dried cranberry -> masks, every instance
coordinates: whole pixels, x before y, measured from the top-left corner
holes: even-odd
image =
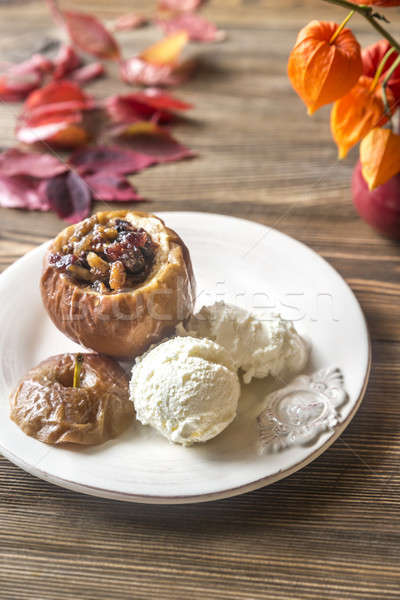
[[[49,259],[49,263],[57,269],[61,271],[66,271],[70,266],[78,261],[77,257],[75,255],[71,254],[62,255],[58,253],[55,253],[50,255]]]

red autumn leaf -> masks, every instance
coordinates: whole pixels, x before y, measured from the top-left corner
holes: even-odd
[[[138,195],[136,190],[126,178],[122,176],[107,172],[98,172],[91,175],[86,175],[84,178],[92,192],[94,199],[109,202],[130,202],[143,201],[143,199]]]
[[[9,176],[0,174],[0,207],[46,211],[50,209],[46,196],[43,192],[46,181],[38,179],[25,175],[21,175]]]
[[[76,223],[87,217],[90,212],[92,197],[91,192],[87,184],[79,175],[72,171],[56,176],[47,181],[46,192],[50,207],[63,219],[70,223]]]
[[[115,175],[122,175],[132,173],[143,170],[155,162],[150,156],[138,154],[127,148],[114,145],[112,146],[100,146],[85,148],[77,151],[70,157],[69,164],[83,174],[90,174],[100,172]]]
[[[79,86],[75,83],[67,80],[61,80],[52,82],[42,88],[31,93],[24,104],[24,111],[27,112],[40,106],[74,101],[86,106],[91,98],[81,90]]]
[[[204,4],[206,0],[159,0],[158,5],[159,8],[174,11],[189,12],[193,12],[199,8]]]
[[[125,127],[116,133],[123,137],[129,144],[129,148],[139,155],[148,157],[152,159],[154,164],[170,162],[192,157],[194,153],[186,147],[175,140],[169,132],[150,122],[140,122]]]
[[[382,39],[382,40],[363,49],[362,54],[363,70],[363,74],[372,78],[374,78],[377,68],[384,57],[391,48],[391,46],[387,40]],[[396,100],[400,98],[400,64],[395,70],[390,79],[388,84]],[[396,59],[398,55],[398,52],[393,52],[387,60],[384,66],[380,80],[382,82],[388,70]]]
[[[4,63],[0,65],[0,100],[7,101],[16,101],[24,99],[30,92],[38,87],[42,84],[43,75],[53,69],[53,62],[39,54],[34,54],[31,58],[21,63],[17,64]]]
[[[184,102],[165,92],[155,88],[150,88],[142,92],[136,92],[124,95],[116,95],[109,98],[106,102],[106,109],[111,119],[116,122],[128,123],[136,121],[153,119],[164,123],[170,121],[173,116],[171,111],[183,111],[192,108],[192,105]]]
[[[0,176],[11,177],[21,175],[29,176],[39,178],[48,178],[59,174],[66,171],[69,168],[57,158],[49,154],[45,154],[25,152],[15,148],[12,148],[0,154]]]
[[[55,66],[55,70],[53,75],[55,79],[62,79],[81,65],[81,60],[80,58],[72,46],[68,45],[62,45],[60,50],[54,61]]]
[[[167,35],[180,31],[186,31],[190,40],[201,42],[212,42],[221,41],[226,38],[226,32],[220,30],[212,23],[200,15],[193,13],[182,13],[167,19],[158,19],[157,23]]]
[[[119,60],[120,56],[120,51],[117,42],[98,19],[91,15],[77,12],[65,11],[61,13],[66,25],[70,37],[73,43],[81,50],[102,59]]]
[[[113,27],[114,31],[135,29],[143,26],[148,23],[148,18],[142,15],[135,13],[127,13],[127,14],[120,16],[114,23]]]
[[[103,64],[100,62],[96,62],[84,66],[76,70],[71,73],[70,78],[75,82],[79,84],[83,84],[102,76],[106,73]]]
[[[19,119],[16,131],[17,139],[24,143],[31,144],[41,141],[45,141],[53,145],[65,148],[75,148],[88,142],[88,134],[84,125],[82,110],[94,106],[91,98],[83,92],[76,83],[64,80],[54,81],[40,89],[33,92],[27,99],[24,105],[24,111]]]

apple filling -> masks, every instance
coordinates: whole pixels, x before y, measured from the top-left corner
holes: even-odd
[[[75,229],[73,234],[58,252],[50,255],[49,261],[56,269],[69,275],[80,285],[90,287],[101,293],[110,293],[132,288],[146,280],[153,267],[157,245],[143,228],[136,228],[129,221],[118,218],[112,219],[106,223],[99,223],[97,217],[93,216],[83,221]]]

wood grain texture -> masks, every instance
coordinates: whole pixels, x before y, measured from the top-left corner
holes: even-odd
[[[152,201],[138,206],[150,210],[198,210],[234,215],[272,226],[310,245],[333,265],[352,286],[366,314],[373,339],[373,370],[367,395],[354,421],[333,447],[311,465],[286,480],[247,495],[214,503],[173,507],[126,504],[81,495],[41,482],[0,458],[0,598],[6,600],[130,600],[135,599],[219,600],[378,600],[399,598],[400,490],[400,366],[399,245],[376,234],[358,218],[351,204],[349,182],[356,153],[339,165],[329,131],[327,109],[308,119],[303,106],[290,88],[286,75],[286,57],[300,27],[312,18],[343,20],[343,12],[316,0],[212,0],[204,12],[230,35],[224,44],[191,47],[190,51],[200,55],[200,68],[195,78],[180,88],[180,96],[196,104],[189,120],[177,126],[176,135],[200,154],[195,160],[153,168],[133,178],[143,196]],[[59,36],[47,13],[44,2],[3,2],[0,7],[0,59],[21,60]],[[64,225],[53,215],[4,210],[0,210],[0,266],[2,270],[30,249],[58,232]],[[64,6],[91,11],[108,20],[133,9],[149,14],[153,1],[63,1]],[[160,36],[155,28],[147,28],[134,32],[119,35],[125,55],[132,54]],[[20,105],[1,105],[0,110],[1,146],[12,145],[14,121]],[[127,88],[113,76],[90,85],[90,90],[99,97]],[[360,17],[353,22],[363,44],[376,39]],[[399,9],[390,11],[393,30],[400,29]]]

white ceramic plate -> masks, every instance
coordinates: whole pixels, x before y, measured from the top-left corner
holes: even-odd
[[[0,451],[11,461],[35,476],[77,491],[120,500],[151,503],[181,503],[206,501],[235,495],[261,487],[293,473],[321,454],[339,436],[356,412],[366,387],[370,362],[369,338],[364,316],[354,295],[342,278],[330,265],[306,246],[279,232],[248,221],[212,214],[184,212],[159,213],[169,226],[178,231],[190,249],[198,285],[198,307],[220,299],[259,311],[273,309],[295,322],[297,329],[311,339],[313,347],[308,371],[334,366],[342,370],[349,399],[342,411],[343,420],[334,430],[325,432],[311,444],[293,446],[279,452],[261,455],[257,453],[256,417],[271,383],[263,379],[244,387],[238,418],[221,435],[207,443],[186,448],[171,444],[153,430],[138,423],[119,438],[97,447],[72,450],[47,446],[23,434],[8,417],[8,394],[22,376],[42,359],[61,352],[78,350],[78,346],[63,336],[53,325],[42,307],[39,291],[39,281],[45,244],[30,252],[5,271],[0,278]]]

